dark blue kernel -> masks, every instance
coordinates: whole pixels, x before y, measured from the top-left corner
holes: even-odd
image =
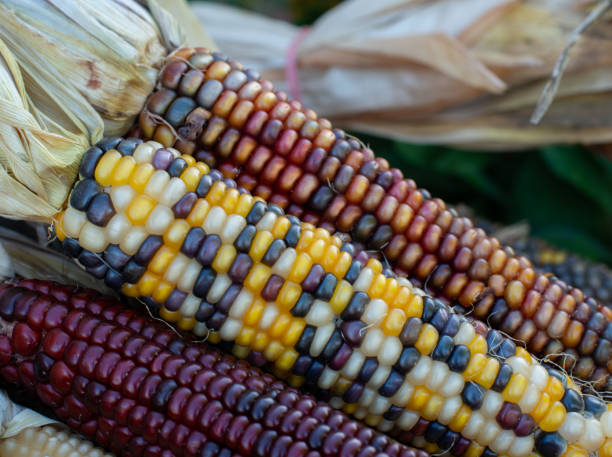
[[[227,314],[216,311],[206,322],[207,327],[211,329],[212,330],[219,330],[227,318]]]
[[[314,384],[316,383],[325,368],[325,364],[320,361],[314,360],[307,372],[306,377],[307,383]]]
[[[336,329],[323,349],[323,350],[319,358],[326,364],[332,360],[336,353],[342,345],[344,341],[340,330]]]
[[[200,180],[196,189],[196,192],[199,198],[207,197],[206,196],[210,190],[214,182],[210,175],[206,175],[202,176]]]
[[[422,320],[416,317],[412,317],[406,321],[400,333],[399,338],[402,344],[407,347],[412,347],[417,341],[421,331],[423,323]]]
[[[359,399],[363,393],[364,389],[363,385],[359,383],[352,383],[345,393],[343,395],[343,400],[348,403],[356,403]]]
[[[178,311],[187,297],[187,294],[175,288],[170,294],[165,303],[165,306],[168,311]]]
[[[286,243],[280,239],[275,239],[270,245],[267,250],[262,259],[262,263],[268,266],[273,266],[280,257],[284,251],[287,247]]]
[[[309,312],[311,307],[314,300],[314,298],[311,293],[303,292],[298,299],[298,300],[290,312],[295,317],[305,317]]]
[[[367,240],[367,244],[370,249],[378,250],[382,250],[389,242],[394,235],[394,231],[392,227],[388,224],[384,224],[377,227],[373,235]]]
[[[503,335],[499,331],[491,329],[487,332],[486,340],[488,348],[488,352],[493,355],[497,355],[500,347],[504,340]]]
[[[314,295],[318,298],[325,301],[329,301],[334,293],[337,283],[337,278],[333,274],[329,273],[324,276]]]
[[[389,409],[383,414],[383,418],[390,421],[394,421],[398,419],[401,415],[404,409],[398,406],[393,405],[389,407]]]
[[[456,345],[447,362],[450,370],[454,372],[462,373],[468,366],[471,355],[471,353],[468,347],[464,345]]]
[[[250,251],[251,245],[254,238],[257,232],[256,226],[252,225],[247,225],[241,232],[234,242],[234,245],[237,251],[247,253]]]
[[[188,166],[187,162],[183,159],[181,157],[177,157],[172,161],[167,170],[168,174],[172,177],[179,177],[182,173]]]
[[[433,360],[441,361],[446,362],[450,356],[452,351],[454,347],[454,343],[453,338],[447,335],[442,335],[439,339],[437,344],[431,356]]]
[[[424,322],[429,322],[437,310],[436,304],[433,298],[429,297],[425,297],[423,301],[423,312],[421,317]]]
[[[196,258],[199,263],[204,266],[210,266],[214,260],[220,247],[221,247],[222,241],[220,237],[215,234],[211,234],[206,237],[199,250]]]
[[[342,247],[340,248],[340,252],[346,252],[352,256],[354,256],[356,251],[355,246],[351,243],[350,243],[346,242],[348,243],[343,243]]]
[[[204,322],[213,315],[215,311],[215,307],[211,304],[204,300],[202,300],[195,315],[195,319],[199,322]]]
[[[443,308],[439,308],[434,314],[430,320],[429,323],[435,327],[440,333],[444,328],[449,317],[449,314],[447,310]]]
[[[488,447],[486,447],[483,452],[481,456],[482,457],[497,457],[498,455],[497,453],[492,450]]]
[[[119,248],[119,246],[111,243],[107,248],[103,255],[105,262],[113,269],[117,270],[121,270],[127,263],[132,257],[125,253]]]
[[[199,250],[206,236],[206,234],[202,228],[198,227],[194,227],[189,230],[186,236],[181,247],[181,252],[192,259],[195,256]]]
[[[85,152],[81,161],[79,169],[79,175],[83,178],[94,178],[95,170],[100,159],[104,155],[104,151],[98,147],[92,147]]]
[[[284,210],[278,205],[274,203],[268,203],[267,207],[268,211],[269,211],[277,215],[278,216],[284,216]]]
[[[91,201],[88,207],[87,214],[87,219],[94,224],[98,226],[105,227],[111,219],[116,213],[109,194],[105,193],[98,193]]]
[[[127,263],[123,269],[122,273],[127,283],[132,283],[132,284],[136,283],[145,272],[147,268],[137,263],[133,259]]]
[[[63,252],[70,257],[77,257],[80,253],[82,249],[76,239],[67,236],[61,244]]]
[[[409,348],[404,348],[398,360],[393,368],[400,373],[405,375],[413,369],[416,365],[421,356],[420,352],[416,348],[412,347],[407,347]]]
[[[353,294],[348,304],[341,314],[342,320],[347,321],[357,320],[361,318],[365,310],[365,306],[369,303],[370,299],[366,293],[358,291]]]
[[[228,271],[228,275],[233,282],[240,284],[244,281],[253,265],[253,261],[249,255],[241,252],[235,258],[230,267]]]
[[[175,217],[179,219],[185,219],[190,213],[198,199],[197,193],[192,192],[187,192],[172,208]]]
[[[432,421],[427,428],[424,435],[425,440],[431,443],[437,443],[441,439],[448,429],[447,427],[436,421]]]
[[[293,366],[291,370],[293,374],[300,376],[304,376],[310,367],[313,361],[313,358],[307,355],[300,355],[297,359]]]
[[[498,374],[491,388],[493,390],[497,392],[502,392],[510,380],[513,373],[513,370],[510,365],[506,364],[507,363],[502,363],[498,372]]]
[[[370,357],[366,358],[356,379],[359,382],[363,383],[367,383],[374,373],[378,367],[378,363],[376,357]]]
[[[554,432],[552,433],[541,432],[536,436],[535,445],[536,450],[544,457],[559,457],[564,454],[567,448],[567,442],[563,439],[559,433]]]
[[[125,282],[125,280],[122,274],[114,270],[109,268],[105,275],[104,280],[105,284],[112,289],[117,289],[121,287]]]
[[[352,260],[351,264],[344,277],[345,280],[351,284],[353,284],[357,279],[361,271],[362,267],[361,263],[356,260]]]
[[[404,381],[404,375],[392,369],[384,384],[378,389],[380,394],[385,397],[392,397],[399,389],[402,385]]]
[[[151,297],[143,297],[142,300],[147,307],[152,311],[156,312],[161,308],[162,304],[158,302]]]
[[[96,143],[96,146],[105,152],[112,149],[115,149],[120,142],[122,141],[122,137],[108,137]]]
[[[193,292],[194,295],[200,298],[205,298],[213,283],[216,277],[216,273],[212,268],[204,267],[200,272],[196,281],[194,285]]]
[[[132,155],[137,147],[139,145],[143,143],[143,139],[133,138],[128,138],[120,141],[120,143],[116,146],[116,150],[120,152],[123,156]]]
[[[252,207],[248,214],[246,218],[248,224],[252,224],[255,225],[259,222],[266,212],[266,206],[263,202],[258,200]]]
[[[84,250],[79,254],[78,259],[79,263],[85,267],[89,268],[93,268],[103,264],[101,255],[87,250]]]
[[[342,163],[347,156],[351,150],[349,142],[345,140],[336,140],[334,144],[330,151],[330,155],[338,158]]]
[[[448,335],[454,337],[458,333],[462,320],[461,316],[457,314],[451,313],[449,318],[443,330],[442,329],[442,334]]]
[[[300,225],[301,223],[300,219],[297,216],[293,215],[286,215],[286,216],[289,221],[291,225]]]
[[[548,365],[545,365],[547,371],[549,375],[557,378],[563,384],[564,388],[568,388],[567,380],[564,374],[559,370]]]
[[[161,246],[163,245],[163,240],[161,236],[153,235],[149,235],[141,245],[138,250],[133,259],[135,262],[141,265],[147,265]]]
[[[190,97],[177,97],[171,104],[165,112],[164,119],[174,127],[178,127],[179,125],[183,124],[185,120],[191,111],[197,106],[195,101]]]
[[[292,224],[285,236],[284,240],[288,247],[295,248],[299,241],[301,234],[301,226],[298,224]]]
[[[239,284],[231,284],[228,288],[224,293],[219,301],[215,305],[218,310],[226,314],[228,314],[231,307],[242,288]]]
[[[479,409],[482,405],[484,398],[485,392],[486,392],[484,388],[478,384],[472,381],[466,383],[463,390],[461,395],[464,402],[468,406],[473,410]]]
[[[447,430],[443,435],[438,441],[438,445],[440,449],[446,450],[447,449],[451,449],[458,441],[461,436],[457,433],[450,430]]]
[[[70,194],[70,205],[74,208],[81,211],[86,211],[94,197],[101,192],[101,188],[94,179],[88,178],[78,182]]]
[[[506,359],[515,355],[516,355],[516,344],[512,341],[509,339],[504,339],[504,340],[499,348],[498,353],[498,355],[504,359]]]
[[[584,395],[585,411],[591,414],[596,418],[599,419],[602,414],[607,411],[607,407],[604,401],[592,395]]]
[[[306,325],[295,347],[296,351],[302,354],[308,354],[313,340],[316,332],[316,328],[310,325]]]
[[[612,341],[612,322],[609,322],[604,329],[601,335],[601,337],[609,341]]]
[[[334,196],[334,192],[327,186],[322,186],[313,194],[308,204],[309,208],[315,211],[320,212],[324,211],[330,203]]]
[[[275,301],[284,283],[284,279],[280,276],[273,273],[268,279],[262,290],[260,294],[263,299],[268,302],[272,302]]]
[[[493,306],[489,314],[488,321],[489,325],[493,327],[497,327],[501,326],[505,319],[505,317],[508,313],[509,309],[506,302],[504,298],[500,298],[495,301]]]
[[[86,271],[93,276],[98,279],[103,279],[108,271],[108,267],[104,264],[103,263],[99,265],[94,267],[90,267],[86,268]]]
[[[564,406],[568,412],[582,412],[585,407],[585,403],[582,397],[582,395],[573,389],[566,389],[565,393],[561,401]]]

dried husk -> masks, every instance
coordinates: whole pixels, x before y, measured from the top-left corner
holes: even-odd
[[[51,424],[57,423],[57,421],[46,417],[30,409],[22,407],[12,401],[4,390],[0,390],[0,440],[9,438],[18,434],[27,428],[36,427],[40,427]]]
[[[383,0],[346,0],[316,21],[298,47],[297,62],[302,101],[320,114],[346,127],[417,142],[509,149],[561,142],[594,143],[612,141],[612,116],[608,108],[612,100],[612,32],[605,17],[585,31],[572,51],[559,90],[549,111],[538,126],[530,124],[530,117],[555,64],[573,30],[588,16],[594,2],[580,0]],[[264,75],[286,91],[289,87],[285,80],[288,50],[298,35],[299,28],[287,23],[215,3],[195,2],[192,8],[223,51]]]

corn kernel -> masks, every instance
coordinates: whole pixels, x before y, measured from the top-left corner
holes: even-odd
[[[323,267],[326,272],[331,273],[334,271],[334,268],[340,254],[339,250],[336,246],[328,245],[326,253],[321,262],[321,266]]]
[[[61,242],[63,242],[67,236],[63,224],[63,220],[64,212],[62,211],[55,216],[54,224],[54,228],[57,239]]]
[[[489,358],[485,365],[479,373],[475,376],[474,380],[486,389],[490,389],[494,383],[499,371],[500,365],[498,361],[493,358]]]
[[[135,160],[131,155],[122,157],[114,171],[111,176],[111,185],[116,186],[124,185],[128,184],[130,178],[137,165]]]
[[[254,339],[256,334],[255,328],[247,327],[243,326],[237,337],[235,341],[237,345],[246,346],[250,346]]]
[[[219,333],[211,330],[211,331],[208,332],[208,335],[207,342],[209,342],[212,344],[218,344],[221,342],[221,338]]]
[[[350,267],[352,260],[351,255],[346,252],[341,252],[337,260],[331,273],[333,273],[336,277],[340,278],[344,277],[346,273]]]
[[[502,393],[503,400],[513,403],[518,403],[526,389],[528,385],[528,381],[526,377],[519,373],[514,373],[511,378],[508,384]]]
[[[296,361],[299,356],[299,353],[292,349],[286,349],[282,354],[276,361],[276,366],[281,370],[288,371],[292,368]]]
[[[466,425],[469,420],[471,416],[472,410],[465,404],[461,406],[456,414],[449,424],[449,428],[457,433],[461,432]]]
[[[464,371],[463,375],[466,381],[474,379],[484,368],[487,362],[487,357],[479,352],[472,354],[468,365]]]
[[[290,310],[297,302],[300,296],[302,291],[300,286],[293,282],[289,281],[285,281],[278,294],[276,301],[280,309],[285,310]]]
[[[298,319],[292,321],[289,327],[286,332],[283,336],[281,342],[287,347],[294,347],[297,343],[302,334],[306,324],[304,320],[296,320]]]
[[[309,247],[306,252],[310,255],[314,263],[320,263],[323,258],[325,254],[327,249],[327,245],[325,241],[320,239],[314,241]]]
[[[275,222],[271,230],[273,237],[282,239],[284,238],[291,225],[291,224],[288,218],[283,216],[284,217],[278,217]]]
[[[306,251],[311,244],[315,241],[314,233],[309,230],[305,230],[302,225],[302,230],[299,241],[296,246],[296,250],[301,251]]]
[[[251,269],[244,282],[245,287],[246,287],[255,294],[259,294],[262,290],[268,280],[271,273],[270,268],[263,264],[257,264]]]
[[[384,294],[381,299],[390,304],[393,304],[396,297],[400,289],[398,281],[394,278],[388,278]]]
[[[423,312],[423,299],[420,295],[414,294],[406,287],[402,287],[397,296],[396,297],[396,302],[393,306],[405,310],[407,319],[414,317],[421,317]],[[406,303],[403,307],[401,304],[405,302]]]
[[[368,295],[372,298],[380,298],[384,295],[386,288],[387,281],[386,277],[381,274],[375,274],[368,291]]]
[[[550,397],[547,393],[543,392],[540,396],[540,399],[537,404],[534,410],[530,414],[533,418],[536,423],[541,422],[548,412],[552,404]]]
[[[142,163],[137,166],[133,172],[130,177],[129,184],[136,192],[143,193],[149,180],[155,171],[155,168],[149,163]]]
[[[312,266],[312,260],[308,254],[302,253],[298,253],[294,264],[292,269],[287,278],[287,279],[296,283],[301,283],[305,279],[309,272]]]
[[[570,444],[567,448],[565,453],[561,457],[588,457],[587,451],[579,446]],[[607,454],[600,449],[599,457],[611,457],[612,455],[609,453]]]
[[[180,157],[186,162],[189,167],[191,167],[195,166],[197,162],[195,158],[193,156],[186,154],[182,154]]]
[[[270,343],[270,339],[268,335],[265,333],[261,332],[256,334],[256,336],[251,346],[254,351],[263,352]]]
[[[423,355],[428,355],[432,352],[436,345],[438,341],[438,332],[435,327],[428,323],[425,323],[422,328],[417,341],[415,344],[415,348]]]
[[[159,316],[165,321],[172,323],[174,323],[181,319],[180,313],[177,311],[170,311],[164,306],[162,306],[159,311]]]
[[[233,214],[237,205],[238,205],[240,195],[237,189],[232,188],[227,190],[226,195],[221,205],[224,210],[229,214]]]
[[[180,179],[185,183],[186,187],[189,192],[194,192],[199,184],[202,174],[200,170],[196,167],[190,166],[184,170],[180,176]]]
[[[431,396],[431,392],[426,388],[422,386],[419,386],[415,388],[412,396],[408,403],[407,408],[413,411],[421,411],[425,406],[429,400]]]
[[[334,314],[339,315],[343,312],[353,295],[353,289],[350,283],[344,280],[340,280],[336,287],[332,296],[329,302],[329,304]]]
[[[160,276],[155,275],[148,271],[144,271],[146,272],[141,276],[139,280],[136,284],[138,288],[139,295],[145,297],[151,296],[157,285],[160,281]]]
[[[265,308],[265,304],[261,299],[256,299],[251,306],[243,318],[243,322],[245,326],[252,327],[256,327],[260,320],[264,312]]]
[[[237,205],[234,212],[239,215],[246,218],[246,217],[251,210],[253,205],[255,201],[254,197],[249,194],[245,193],[240,195]]]
[[[481,335],[477,334],[472,341],[468,346],[472,354],[478,353],[482,354],[486,354],[488,349],[487,343],[485,338]]]
[[[293,319],[292,317],[286,314],[280,314],[276,320],[268,330],[268,334],[272,339],[281,340],[282,336],[288,329]]]
[[[162,246],[156,253],[148,265],[149,271],[159,276],[163,276],[168,267],[176,255],[176,251],[173,250],[166,246]]]
[[[406,321],[406,316],[404,312],[400,309],[394,308],[389,311],[382,325],[382,329],[387,335],[392,336],[398,336],[401,332]]]
[[[547,413],[544,417],[538,424],[541,430],[545,432],[552,432],[558,430],[561,426],[565,420],[566,416],[566,410],[563,404],[559,401],[555,401]]]
[[[185,331],[190,331],[194,328],[196,324],[196,320],[193,318],[187,318],[183,317],[178,321],[177,326],[180,330]]]
[[[526,360],[528,364],[532,364],[533,362],[532,358],[530,354],[525,348],[518,346],[516,351],[516,355]]]
[[[127,215],[131,223],[135,225],[144,225],[151,212],[155,206],[156,202],[148,196],[142,195],[137,195],[133,200],[129,206],[127,210]]]
[[[109,150],[100,159],[95,169],[94,175],[95,179],[99,185],[104,187],[112,185],[113,176],[114,172],[118,165],[122,157],[122,156],[117,150]]]
[[[464,454],[464,457],[479,457],[483,454],[484,450],[484,447],[478,444],[474,441],[472,441],[468,447],[468,448]]]
[[[249,251],[249,256],[252,258],[253,262],[259,262],[263,257],[274,239],[271,233],[267,231],[258,231],[253,240],[251,247]]]
[[[185,220],[193,227],[201,227],[203,224],[210,208],[210,204],[204,199],[198,199],[191,211]]]
[[[162,281],[158,283],[158,284],[155,290],[152,295],[152,298],[159,303],[164,303],[167,299],[172,291],[174,290],[174,286],[166,281]]]
[[[129,297],[138,297],[139,295],[139,290],[137,284],[124,283],[121,287],[121,293],[126,296]]]
[[[206,200],[212,205],[220,205],[223,200],[225,196],[226,189],[226,185],[221,181],[216,181],[211,187],[211,188],[206,196]]]
[[[232,245],[224,245],[220,247],[220,248],[212,264],[212,268],[218,273],[227,273],[229,270],[237,254],[236,248]]]
[[[556,401],[561,399],[565,393],[565,389],[562,383],[559,379],[554,376],[550,376],[547,384],[544,390],[550,397],[552,401]]]
[[[445,399],[441,395],[433,393],[429,400],[422,410],[420,415],[425,419],[431,421],[435,420],[439,415],[442,408],[444,404]]]
[[[178,219],[171,223],[166,231],[163,236],[164,243],[169,247],[175,250],[179,250],[183,243],[185,238],[191,227],[185,220]]]
[[[202,162],[196,162],[196,163],[192,165],[199,169],[202,174],[205,175],[210,173],[210,167],[204,163]],[[190,156],[189,156],[187,157],[192,157]]]
[[[599,457],[612,457],[612,438],[608,438],[600,448],[599,451]],[[583,457],[582,455],[578,456],[578,455],[570,457]]]
[[[383,270],[383,266],[381,262],[377,259],[373,258],[370,258],[365,266],[373,270],[375,274],[381,274]]]

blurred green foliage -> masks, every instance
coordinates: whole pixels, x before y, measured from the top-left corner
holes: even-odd
[[[477,214],[490,220],[507,224],[524,221],[529,223],[533,235],[544,239],[558,246],[612,266],[612,161],[578,146],[551,146],[525,152],[495,153],[468,151],[440,147],[415,145],[369,136],[356,134],[379,154],[401,169],[421,186],[452,204],[464,203],[473,208]],[[265,14],[300,24],[309,24],[329,8],[339,3],[339,0],[229,0],[220,2],[244,7]]]

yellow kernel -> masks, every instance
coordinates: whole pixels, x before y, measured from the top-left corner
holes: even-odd
[[[370,258],[365,266],[373,270],[375,274],[381,274],[383,270],[383,266],[381,262],[377,259],[373,258]]]
[[[467,382],[468,381],[474,379],[481,371],[485,366],[487,362],[487,358],[484,354],[477,353],[472,354],[468,365],[464,371],[463,376]]]
[[[526,377],[519,373],[514,373],[511,378],[508,384],[502,393],[503,400],[513,403],[518,403],[526,389],[528,385],[528,381]]]
[[[210,167],[206,164],[202,162],[195,162],[194,166],[200,170],[203,175],[209,174],[210,172]]]
[[[339,249],[341,249],[344,243],[342,239],[337,236],[332,236],[330,239],[330,241],[331,245],[336,247]]]
[[[129,180],[129,184],[136,192],[143,193],[148,182],[151,177],[155,171],[155,168],[149,163],[140,163],[135,169],[131,175]]]
[[[226,185],[221,181],[216,181],[211,187],[211,188],[206,196],[206,198],[211,205],[220,205],[222,201],[225,196],[226,189]]]
[[[111,186],[114,172],[120,161],[122,156],[117,150],[109,150],[101,157],[95,169],[94,176],[98,184],[102,186]]]
[[[201,227],[207,215],[210,208],[210,205],[207,200],[203,199],[198,199],[195,204],[190,213],[185,220],[193,227]]]
[[[289,327],[293,319],[292,317],[286,314],[280,314],[276,320],[268,330],[269,336],[273,339],[280,340]]]
[[[180,176],[180,179],[185,183],[186,187],[189,192],[194,192],[199,184],[202,174],[200,170],[197,167],[191,166],[185,169]]]
[[[186,154],[182,154],[180,157],[187,162],[188,166],[191,167],[196,165],[196,161],[194,157],[190,155]]]
[[[559,401],[555,401],[547,413],[544,417],[539,423],[539,428],[545,432],[552,432],[558,430],[561,426],[565,420],[566,416],[566,410],[563,404]]]
[[[540,397],[540,399],[537,404],[534,410],[530,414],[533,418],[536,423],[540,423],[546,416],[550,409],[553,402],[552,402],[550,397],[547,393],[543,392]]]
[[[165,321],[173,323],[177,322],[181,317],[179,312],[177,311],[170,311],[164,306],[163,305],[160,309],[159,314],[161,318]]]
[[[237,336],[235,341],[237,345],[246,346],[250,346],[254,339],[257,332],[251,327],[245,327],[244,325]]]
[[[528,364],[530,364],[531,365],[533,361],[531,356],[530,354],[525,348],[518,346],[516,352],[516,356],[518,356],[526,360]]]
[[[612,457],[612,438],[609,438],[604,441],[604,444],[600,447],[599,452],[599,457]],[[579,455],[573,456],[570,457],[586,457],[586,451],[585,454],[578,456]]]
[[[433,443],[426,442],[423,448],[426,452],[430,454],[434,454],[441,451],[437,444]]]
[[[587,451],[583,448],[579,446],[574,444],[569,444],[565,452],[561,457],[588,457]],[[600,449],[599,453],[599,457],[612,457],[612,448],[605,452],[604,449],[605,443]],[[612,440],[607,440],[611,441],[612,444]]]
[[[381,298],[388,304],[393,305],[395,298],[400,290],[400,286],[395,278],[388,278],[385,291]]]
[[[378,426],[382,420],[383,418],[382,416],[375,414],[368,414],[363,421],[367,425],[374,428]]]
[[[484,447],[480,445],[474,441],[472,441],[468,447],[468,448],[464,454],[464,457],[479,457],[482,455],[484,451]]]
[[[176,251],[173,250],[166,246],[162,246],[156,253],[153,258],[150,262],[148,266],[149,271],[153,273],[158,275],[163,276],[168,267],[176,255]]]
[[[284,216],[277,218],[271,230],[272,235],[276,238],[284,238],[291,225],[291,224],[288,218]]]
[[[276,341],[271,341],[268,345],[263,351],[264,357],[268,360],[273,362],[279,358],[282,353],[287,349]]]
[[[64,241],[67,236],[63,224],[63,217],[65,212],[63,211],[62,211],[55,216],[54,224],[54,228],[57,239],[61,242]]]
[[[274,240],[274,238],[270,232],[263,230],[265,231],[258,231],[253,240],[249,252],[249,256],[252,258],[253,262],[259,262],[263,257],[268,249],[270,245]]]
[[[326,253],[327,247],[326,241],[320,239],[316,240],[311,244],[306,252],[307,252],[315,263],[320,263]]]
[[[237,205],[238,205],[240,194],[238,190],[234,188],[231,188],[227,190],[225,197],[222,202],[221,206],[225,210],[227,214],[233,214]]]
[[[282,343],[287,347],[294,347],[297,343],[302,334],[306,324],[304,320],[295,319],[291,323],[285,334],[282,337]]]
[[[137,165],[135,159],[131,156],[124,156],[120,160],[111,177],[113,187],[114,186],[118,186],[128,184],[130,177],[132,173],[135,169]]]
[[[124,283],[121,287],[121,293],[126,296],[131,297],[137,297],[141,294],[139,294],[139,289],[137,285],[137,284]]]
[[[431,392],[427,388],[423,386],[419,386],[415,388],[412,396],[408,403],[407,408],[413,411],[421,411],[421,409],[425,407],[431,396]]]
[[[472,411],[467,405],[463,404],[449,424],[450,429],[457,433],[461,432],[471,417]]]
[[[403,310],[395,308],[389,311],[382,325],[382,329],[387,335],[392,336],[398,336],[401,332],[406,321],[406,316]]]
[[[218,273],[227,273],[229,270],[237,254],[236,248],[232,245],[222,245],[218,251],[213,261],[212,266],[213,270]]]
[[[421,416],[425,419],[431,421],[435,420],[439,415],[442,408],[444,404],[445,400],[441,395],[433,393],[421,412]]]
[[[423,300],[420,295],[414,294],[406,287],[402,287],[398,294],[396,298],[397,307],[405,310],[407,318],[416,317],[421,317],[423,313]],[[398,305],[404,301],[406,299],[406,305],[404,306]]]
[[[352,403],[350,404],[345,404],[342,408],[342,409],[345,413],[350,415],[354,414],[357,409],[358,409],[359,405],[358,403]]]
[[[296,259],[287,279],[296,283],[301,283],[306,277],[311,269],[312,263],[311,257],[304,253],[298,253]]]
[[[488,349],[487,343],[485,338],[481,335],[477,334],[473,339],[468,345],[469,350],[473,354],[478,353],[482,354],[486,354]]]
[[[341,252],[336,262],[332,271],[331,272],[338,278],[343,278],[350,267],[352,260],[351,255],[346,252]]]
[[[211,330],[210,332],[209,330],[207,342],[209,342],[212,344],[218,344],[221,342],[221,338],[219,332],[213,331]]]
[[[486,389],[490,389],[494,383],[499,371],[500,365],[498,361],[493,358],[489,358],[484,366],[480,372],[478,372],[474,379],[476,382]]]
[[[321,261],[321,265],[326,272],[333,273],[335,265],[340,254],[339,250],[336,246],[328,245],[327,250],[324,256]]]
[[[269,278],[271,274],[270,268],[263,264],[258,264],[253,267],[245,279],[244,284],[247,288],[257,295],[259,294],[265,285]]]
[[[375,274],[368,291],[368,295],[372,298],[380,298],[384,295],[386,288],[387,278],[381,274]]]
[[[172,249],[179,250],[181,247],[187,234],[191,228],[190,224],[186,220],[177,219],[173,222],[172,222],[166,231],[163,236],[163,240],[165,244]]]
[[[310,230],[306,230],[302,226],[302,231],[300,237],[300,238],[296,246],[296,250],[301,251],[305,251],[315,239],[314,237],[314,233]]]
[[[136,284],[138,288],[139,294],[140,296],[147,297],[152,296],[153,293],[157,285],[160,281],[160,277],[148,271],[145,271]]]
[[[193,318],[189,318],[183,317],[178,321],[177,326],[180,330],[184,331],[188,331],[192,330],[195,326],[197,321]]]
[[[246,217],[252,208],[255,201],[253,196],[247,193],[240,195],[238,203],[233,213]]]
[[[155,290],[152,295],[152,298],[159,303],[164,303],[167,299],[172,291],[174,290],[174,286],[166,281],[162,281],[158,283],[158,284]]]
[[[276,367],[284,371],[288,371],[292,368],[296,361],[299,356],[299,353],[292,349],[286,349],[282,354],[276,361]]]
[[[337,285],[331,298],[329,304],[334,314],[338,315],[342,313],[350,301],[354,292],[353,288],[351,284],[344,280],[340,280]]]
[[[156,202],[148,196],[142,195],[137,195],[132,201],[129,206],[127,210],[127,216],[132,224],[137,225],[144,225],[149,215],[155,206]]]
[[[268,345],[270,343],[270,339],[268,335],[265,333],[261,333],[261,332],[256,335],[254,340],[251,345],[252,349],[259,352],[263,351]]]
[[[295,388],[299,388],[300,387],[304,384],[305,380],[305,378],[301,376],[294,375],[290,375],[290,376],[286,378],[287,383],[291,386]]]
[[[435,327],[428,323],[425,323],[422,328],[417,341],[415,344],[415,348],[423,355],[428,355],[432,352],[436,345],[438,341],[438,332]]]
[[[262,316],[265,309],[265,304],[261,299],[256,299],[252,304],[249,309],[246,313],[243,318],[243,322],[244,326],[251,327],[256,327],[258,323]]]
[[[290,281],[286,281],[281,288],[277,297],[276,302],[281,310],[290,310],[297,302],[300,296],[302,291],[300,285]]]
[[[565,393],[565,389],[562,383],[559,379],[554,376],[550,376],[547,384],[544,390],[550,397],[552,401],[556,401],[561,399]]]

